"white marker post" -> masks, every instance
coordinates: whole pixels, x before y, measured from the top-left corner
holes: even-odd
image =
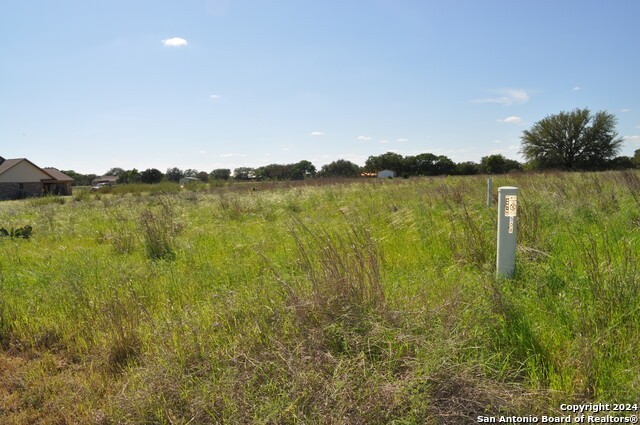
[[[492,203],[492,179],[490,176],[487,181],[487,207],[491,207]]]
[[[517,209],[518,187],[500,187],[498,190],[498,218],[496,276],[501,277],[512,278],[515,272],[516,243],[517,225]]]

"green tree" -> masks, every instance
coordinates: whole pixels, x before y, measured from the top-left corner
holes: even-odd
[[[636,168],[640,168],[640,149],[636,149],[638,150],[635,150],[632,160],[634,163]]]
[[[531,129],[523,131],[521,152],[534,168],[558,168],[568,170],[592,170],[605,168],[608,162],[615,157],[619,151],[622,141],[615,130],[617,121],[614,115],[601,111],[592,116],[590,109],[584,108],[549,116],[535,123]]]
[[[488,174],[503,174],[509,172],[513,170],[522,170],[522,164],[515,160],[506,158],[500,154],[495,154],[487,156],[481,158],[481,162],[479,166],[480,172]]]
[[[434,163],[434,175],[446,175],[455,174],[456,170],[457,170],[456,165],[451,159],[443,155],[439,155],[436,159]]]
[[[365,163],[365,169],[370,172],[379,172],[386,169],[391,170],[396,172],[396,175],[400,175],[405,172],[405,160],[403,156],[394,152],[389,152],[376,156],[369,156]]]
[[[290,179],[288,167],[289,166],[280,164],[269,164],[264,166],[256,168],[254,171],[255,177],[258,180],[286,180]]]
[[[199,180],[203,182],[207,182],[209,179],[209,175],[208,173],[204,171],[199,171],[196,176]]]
[[[160,183],[164,177],[164,174],[160,170],[153,168],[145,170],[141,174],[141,183],[153,184]]]
[[[480,166],[480,170],[484,173],[489,174],[503,174],[508,171],[506,159],[503,155],[499,154],[495,154],[487,156],[481,158]]]
[[[117,183],[121,184],[134,183],[139,183],[141,180],[141,175],[138,171],[138,170],[134,168],[135,169],[124,171],[118,175]]]
[[[97,177],[95,174],[83,174],[76,172],[73,170],[62,170],[63,173],[69,176],[74,179],[72,186],[87,186],[91,185],[93,179]]]
[[[166,179],[170,181],[177,182],[182,178],[185,177],[185,172],[176,167],[175,167],[167,169],[165,175]]]
[[[125,170],[121,168],[117,167],[113,167],[115,168],[112,168],[105,173],[106,176],[116,176],[118,177],[125,172]]]
[[[480,168],[478,164],[472,161],[465,161],[467,162],[462,162],[457,164],[456,167],[456,174],[463,175],[474,175],[479,173]]]
[[[434,165],[438,157],[431,153],[423,153],[413,156],[407,156],[405,159],[405,165],[408,173],[412,175],[423,176],[431,175],[435,175],[435,167]]]
[[[197,178],[198,172],[198,170],[194,169],[186,169],[184,172],[183,178],[184,177],[190,177]]]
[[[318,176],[325,177],[358,177],[360,173],[360,167],[356,164],[344,159],[340,159],[338,160],[322,166]]]
[[[234,179],[239,181],[243,181],[250,180],[255,178],[255,171],[253,168],[247,167],[241,167],[234,169]]]
[[[231,170],[229,169],[214,169],[210,174],[211,179],[218,180],[227,180],[230,178],[231,174]]]
[[[292,163],[291,178],[295,180],[301,180],[305,178],[312,177],[316,176],[316,168],[311,162],[306,160],[303,160],[293,165]]]
[[[631,169],[636,168],[633,157],[623,156],[619,156],[611,160],[607,168],[617,170]]]

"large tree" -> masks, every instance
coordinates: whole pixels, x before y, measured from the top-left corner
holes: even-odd
[[[160,183],[164,177],[164,174],[160,170],[153,168],[142,171],[140,175],[141,179],[143,183],[151,184]]]
[[[536,168],[556,168],[570,170],[589,170],[605,168],[608,161],[615,157],[620,148],[622,141],[615,130],[617,121],[614,115],[603,111],[598,112],[593,116],[588,108],[584,108],[549,116],[535,123],[531,129],[523,131],[521,152],[528,161]]]
[[[292,179],[299,180],[309,177],[314,177],[317,171],[315,166],[311,162],[306,160],[303,160],[295,164],[292,164]]]
[[[181,178],[185,177],[185,172],[177,167],[167,169],[165,174],[165,178],[169,181],[178,182]]]
[[[318,176],[325,177],[358,177],[360,173],[360,167],[356,164],[344,159],[340,159],[338,160],[322,166]]]
[[[457,170],[456,164],[449,158],[443,155],[437,155],[430,153],[422,153],[415,156],[410,156],[404,157],[404,170],[408,175],[427,176],[431,176],[449,174],[455,174]]]
[[[230,178],[231,174],[231,170],[229,169],[214,169],[210,174],[210,178],[216,180],[227,180]]]
[[[405,161],[402,155],[394,152],[388,152],[381,155],[375,156],[369,156],[365,163],[365,169],[370,172],[379,172],[386,169],[395,171],[398,176],[405,172]]]
[[[141,175],[138,170],[134,168],[135,169],[129,170],[127,170],[119,174],[117,181],[120,184],[137,183],[141,181]]]
[[[245,181],[254,179],[256,177],[254,168],[246,167],[241,167],[234,169],[233,175],[235,180],[240,181]]]

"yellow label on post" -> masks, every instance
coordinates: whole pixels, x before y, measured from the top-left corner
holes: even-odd
[[[508,217],[516,217],[517,215],[517,195],[509,195],[505,196],[505,213],[504,215]]]

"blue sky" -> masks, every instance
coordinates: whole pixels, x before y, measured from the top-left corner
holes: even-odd
[[[368,156],[393,151],[406,156],[426,152],[446,155],[456,162],[479,159],[495,152],[518,160],[521,132],[548,115],[588,106],[592,111],[607,110],[618,117],[618,132],[625,140],[621,154],[630,155],[640,147],[640,36],[638,32],[640,1],[548,0],[525,1],[293,0],[107,0],[6,0],[0,14],[0,154],[6,158],[26,157],[39,165],[99,174],[113,167],[145,169],[177,167],[204,170],[311,160],[318,167],[342,157],[362,165]]]

